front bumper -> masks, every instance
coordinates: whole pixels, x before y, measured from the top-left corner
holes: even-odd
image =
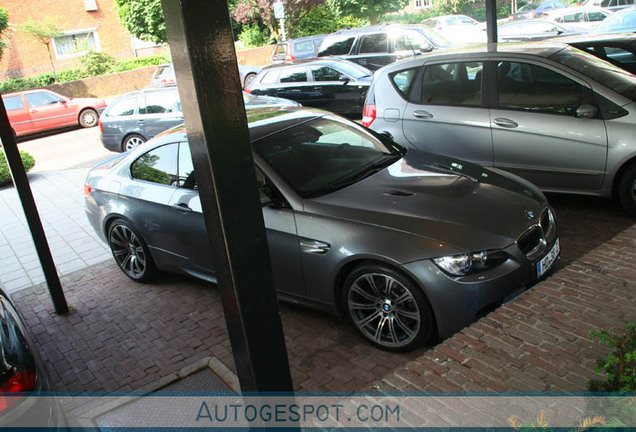
[[[403,265],[421,285],[434,311],[438,330],[438,335],[442,338],[447,338],[470,324],[481,315],[510,300],[531,287],[539,281],[537,277],[537,264],[545,255],[531,262],[519,249],[515,243],[504,250],[510,257],[506,262],[492,269],[473,275],[461,277],[450,276],[439,268],[430,260],[423,260]],[[553,272],[558,262],[558,257],[553,266],[541,276],[541,280]],[[559,238],[555,238],[549,246],[548,251],[552,249]]]

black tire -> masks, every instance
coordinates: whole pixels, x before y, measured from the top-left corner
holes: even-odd
[[[625,171],[621,177],[618,187],[618,197],[621,204],[625,211],[630,215],[636,217],[636,164],[634,164]]]
[[[79,113],[79,123],[81,127],[88,128],[97,126],[99,118],[97,111],[90,109],[86,109]]]
[[[367,264],[355,268],[347,277],[344,283],[344,295],[345,307],[355,327],[367,340],[383,349],[390,351],[403,351],[412,349],[422,345],[434,335],[434,317],[429,303],[419,287],[402,274],[387,266],[380,264]]]
[[[247,88],[248,86],[251,82],[256,76],[256,73],[250,73],[246,75],[244,81],[244,87],[242,88]]]
[[[152,280],[158,273],[156,267],[145,242],[135,229],[128,223],[121,219],[117,219],[109,226],[107,239],[114,258],[121,270],[130,278],[136,281],[141,282]]]
[[[147,140],[143,136],[136,134],[130,134],[123,140],[122,145],[122,152],[128,151],[133,149],[146,142]]]

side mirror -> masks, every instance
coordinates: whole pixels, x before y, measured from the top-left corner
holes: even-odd
[[[420,52],[425,53],[433,51],[434,47],[430,44],[427,45],[422,47],[420,47]]]
[[[343,75],[339,77],[339,81],[342,82],[344,83],[342,84],[347,84],[350,80],[350,78],[345,75]]]
[[[259,192],[261,207],[265,207],[271,204],[272,202],[271,198],[270,198],[266,192],[265,193],[264,187],[260,187],[262,188],[259,188]]]
[[[597,107],[593,105],[589,104],[584,104],[577,108],[576,113],[576,117],[579,118],[588,119],[593,118],[597,116],[599,111]]]

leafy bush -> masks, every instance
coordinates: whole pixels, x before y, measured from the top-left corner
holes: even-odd
[[[11,183],[12,180],[6,159],[3,151],[0,149],[0,186],[6,184]],[[26,173],[35,165],[35,160],[31,155],[24,151],[20,151],[22,162]]]
[[[245,48],[252,48],[267,45],[271,42],[271,37],[266,30],[261,28],[257,22],[251,23],[253,24],[243,26],[243,29],[239,35],[238,38],[242,43]]]
[[[93,76],[102,75],[110,72],[115,63],[114,57],[108,54],[99,52],[91,51],[80,57],[81,70],[87,74],[87,76]]]
[[[80,60],[82,67],[74,69],[69,69],[61,71],[57,73],[58,83],[67,82],[104,74],[136,69],[170,62],[170,59],[164,55],[158,55],[149,57],[129,59],[115,62],[111,55],[99,53],[89,53]],[[28,78],[17,78],[0,83],[0,94],[43,87],[54,83],[55,81],[52,73],[44,73]]]
[[[590,335],[590,339],[599,339],[600,343],[615,349],[604,359],[598,359],[595,368],[596,373],[604,373],[604,379],[600,380],[592,380],[588,382],[588,390],[595,392],[636,392],[636,322],[627,324],[626,329],[622,334],[614,334],[604,329],[597,330]]]
[[[296,38],[304,36],[332,33],[342,28],[359,27],[369,24],[364,20],[349,16],[338,18],[334,15],[330,8],[325,5],[313,7],[306,16],[299,20],[294,27],[292,37]]]

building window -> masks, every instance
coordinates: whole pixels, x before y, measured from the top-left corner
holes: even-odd
[[[61,36],[53,38],[53,42],[56,58],[61,59],[76,57],[83,55],[90,51],[100,52],[101,48],[96,30],[82,30],[78,31],[66,32]]]
[[[414,0],[414,8],[417,9],[422,9],[429,8],[432,4],[432,0]]]

